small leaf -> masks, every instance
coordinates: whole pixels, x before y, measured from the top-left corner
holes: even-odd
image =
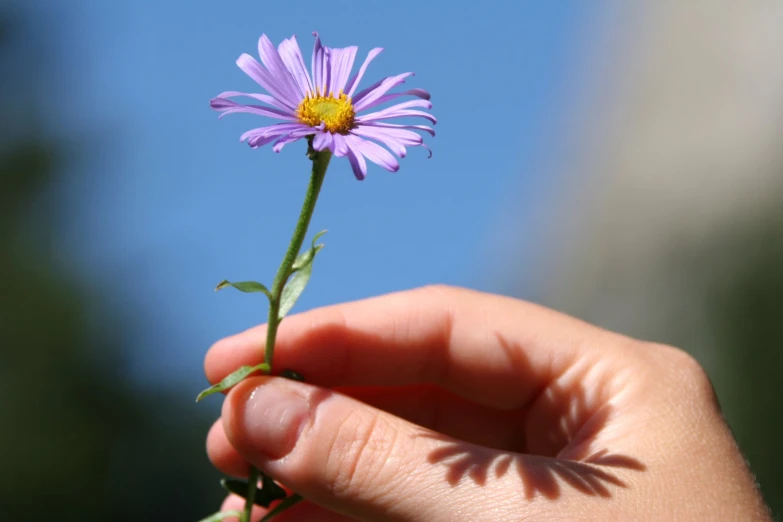
[[[311,262],[315,255],[323,246],[323,244],[319,245],[315,244],[317,240],[325,234],[328,230],[322,230],[313,237],[311,244],[311,248],[304,252],[298,255],[292,266],[292,273],[300,269],[307,264]]]
[[[267,297],[271,299],[271,293],[266,286],[260,283],[252,281],[238,282],[233,283],[228,280],[221,281],[216,287],[214,291],[218,291],[230,286],[242,292],[250,293],[255,292],[263,292]]]
[[[271,477],[261,474],[262,482],[262,487],[256,493],[254,504],[267,508],[273,501],[286,498],[287,494],[285,490],[276,483]],[[229,492],[246,499],[248,490],[248,485],[247,481],[228,479],[222,479],[221,486]]]
[[[280,319],[284,318],[294,305],[303,291],[309,281],[312,271],[312,262],[298,270],[287,284],[282,292],[279,316]]]
[[[282,319],[292,308],[308,283],[312,272],[312,263],[316,254],[323,248],[323,244],[317,245],[314,243],[327,231],[325,230],[320,232],[313,238],[311,248],[299,255],[296,260],[293,266],[293,274],[284,288],[281,296],[279,318]]]
[[[220,484],[227,492],[246,498],[247,494],[248,485],[247,481],[238,480],[234,479],[221,479]]]
[[[221,392],[231,388],[243,380],[251,374],[259,370],[265,372],[269,372],[269,365],[262,363],[255,366],[242,366],[230,374],[218,383],[202,391],[197,397],[196,402],[200,401],[204,398],[215,393]]]
[[[219,512],[202,519],[200,522],[219,522],[229,517],[239,517],[243,514],[239,511],[235,510]]]
[[[292,507],[304,499],[301,495],[294,493],[286,498],[281,502],[273,509],[266,514],[259,522],[267,522],[284,511]]]

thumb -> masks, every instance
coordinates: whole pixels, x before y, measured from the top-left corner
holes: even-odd
[[[234,448],[252,464],[311,501],[331,510],[364,520],[480,520],[496,509],[487,505],[490,498],[502,497],[509,488],[520,490],[511,473],[492,481],[476,480],[474,471],[483,467],[484,479],[491,463],[510,457],[503,453],[453,440],[333,391],[282,378],[261,377],[247,380],[231,390],[224,403],[222,416],[225,433]],[[467,473],[470,477],[460,480]]]

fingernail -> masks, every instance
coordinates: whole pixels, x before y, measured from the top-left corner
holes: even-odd
[[[249,445],[255,452],[259,452],[272,459],[280,459],[292,450],[309,415],[309,402],[306,396],[296,388],[297,383],[282,379],[272,379],[253,389],[250,393],[245,404],[243,414],[239,424]]]

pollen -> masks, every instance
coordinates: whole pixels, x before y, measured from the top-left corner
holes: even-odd
[[[336,98],[331,92],[327,95],[322,95],[318,92],[308,94],[299,105],[296,112],[299,121],[312,127],[317,127],[323,123],[324,129],[334,133],[345,134],[354,127],[355,112],[349,97],[341,92]]]

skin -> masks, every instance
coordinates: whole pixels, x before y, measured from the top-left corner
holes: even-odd
[[[249,462],[308,499],[274,520],[340,521],[571,520],[772,520],[722,415],[710,381],[693,357],[675,348],[634,340],[527,302],[439,285],[320,309],[287,318],[281,325],[275,355],[275,369],[291,368],[306,377],[307,384],[276,377],[252,377],[227,393],[220,418],[208,433],[207,450],[212,463],[227,475],[246,476]],[[214,384],[241,365],[262,362],[265,325],[215,343],[205,358],[207,378]],[[228,497],[223,509],[241,509],[242,498]],[[259,520],[265,510],[257,508],[253,520]]]

